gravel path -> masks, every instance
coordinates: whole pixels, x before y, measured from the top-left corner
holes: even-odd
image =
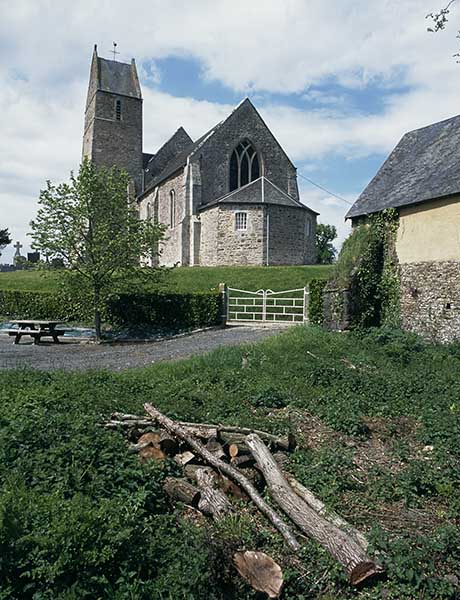
[[[201,355],[220,347],[255,342],[280,333],[283,328],[261,328],[245,326],[233,326],[223,329],[213,329],[171,339],[155,342],[104,344],[99,345],[67,341],[58,345],[47,342],[35,345],[25,337],[18,345],[14,345],[12,339],[4,334],[0,334],[0,369],[31,368],[42,370],[53,370],[60,369],[67,370],[106,369],[116,371],[148,365],[159,361],[183,359],[195,355]]]

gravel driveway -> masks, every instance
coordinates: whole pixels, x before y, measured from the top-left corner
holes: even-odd
[[[42,370],[53,370],[60,369],[67,370],[106,369],[117,371],[148,365],[159,361],[183,359],[195,355],[201,355],[220,347],[255,342],[280,333],[283,329],[274,327],[266,328],[244,326],[234,326],[223,329],[212,329],[157,342],[105,344],[97,345],[88,343],[66,341],[60,344],[45,342],[35,346],[24,337],[18,345],[14,345],[11,337],[0,333],[0,369],[31,368]]]

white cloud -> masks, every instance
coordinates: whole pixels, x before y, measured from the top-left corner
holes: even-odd
[[[15,238],[24,242],[28,222],[33,216],[39,189],[47,178],[63,180],[80,159],[84,98],[93,43],[98,42],[100,54],[108,56],[114,38],[118,43],[121,61],[136,56],[144,88],[145,149],[152,152],[181,124],[196,137],[229,113],[229,106],[187,98],[176,98],[155,90],[160,74],[143,68],[141,63],[172,55],[195,58],[202,65],[204,78],[218,81],[243,94],[246,90],[259,94],[267,91],[285,94],[298,92],[312,96],[311,86],[333,81],[354,90],[378,83],[384,100],[384,108],[379,114],[360,114],[350,110],[340,95],[323,93],[315,96],[322,109],[310,112],[289,106],[288,101],[257,106],[293,160],[310,164],[312,169],[331,153],[351,158],[389,151],[405,131],[459,113],[458,86],[460,68],[450,56],[456,51],[455,22],[450,30],[437,35],[427,34],[425,16],[433,7],[433,0],[356,0],[352,2],[313,0],[195,0],[189,3],[184,0],[134,0],[130,3],[113,0],[34,0],[0,1],[0,194],[1,226],[8,225]],[[346,210],[332,205],[329,198],[303,188],[305,203],[316,202],[324,220],[334,221],[344,231],[341,220]],[[408,93],[393,93],[402,83],[408,87]]]

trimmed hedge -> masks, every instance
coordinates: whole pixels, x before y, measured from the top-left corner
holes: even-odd
[[[308,313],[310,324],[322,324],[323,320],[323,292],[328,280],[324,279],[312,279],[309,284],[309,300]]]
[[[103,319],[113,325],[121,327],[152,326],[173,329],[184,329],[207,326],[219,325],[221,317],[221,295],[216,293],[191,293],[183,294],[159,293],[125,294],[115,295],[109,298],[103,311]],[[0,291],[0,315],[13,318],[32,318],[55,319],[67,321],[92,321],[92,310],[89,300],[79,299],[60,293],[55,294],[39,292],[11,291]]]
[[[88,304],[82,301],[78,301],[69,295],[58,293],[19,291],[6,291],[0,291],[0,315],[13,318],[50,319],[56,319],[68,321],[84,321],[91,320],[92,316],[92,312]]]
[[[218,325],[221,321],[221,297],[219,293],[158,293],[122,294],[111,297],[106,305],[110,322],[117,326],[125,327],[132,326],[152,325],[166,328],[177,329]]]

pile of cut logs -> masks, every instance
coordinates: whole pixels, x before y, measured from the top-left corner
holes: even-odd
[[[358,585],[383,572],[382,566],[368,555],[368,542],[364,535],[337,514],[327,509],[323,503],[283,468],[288,459],[288,453],[295,448],[295,440],[292,435],[281,437],[259,430],[220,425],[189,423],[170,419],[150,404],[145,404],[146,417],[115,412],[103,426],[112,429],[122,429],[131,441],[129,451],[138,453],[143,460],[150,458],[159,460],[171,455],[183,469],[183,478],[167,477],[164,483],[165,491],[171,499],[183,502],[216,519],[235,510],[228,496],[249,499],[282,535],[290,549],[295,552],[301,548],[295,528],[323,546],[344,568],[352,585]],[[235,566],[243,576],[242,563],[248,580],[247,571],[254,567],[254,560],[272,573],[280,568],[263,553],[247,552],[235,556]],[[262,588],[270,597],[277,597],[283,580],[277,577],[278,584]],[[266,485],[273,503],[281,510],[276,512],[264,499],[260,493]],[[257,584],[260,573],[254,577]]]

